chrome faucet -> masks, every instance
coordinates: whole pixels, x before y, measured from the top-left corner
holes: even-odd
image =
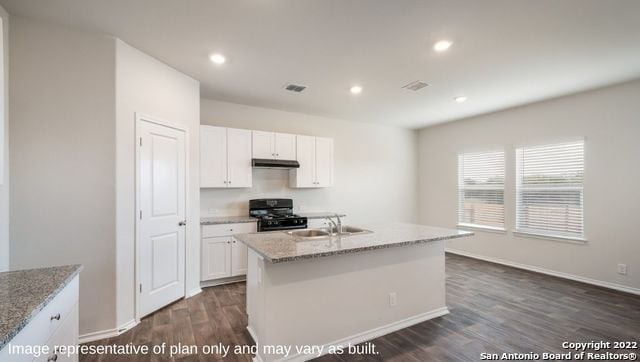
[[[329,232],[332,233],[334,232],[331,230],[335,230],[335,233],[338,234],[342,232],[342,225],[341,220],[339,214],[335,214],[335,215],[336,216],[326,217],[326,219],[330,222],[329,227]],[[337,218],[337,224],[333,219],[333,217]]]

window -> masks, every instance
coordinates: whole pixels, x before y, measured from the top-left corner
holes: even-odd
[[[459,176],[458,187],[459,195],[458,222],[460,226],[467,226],[500,229],[504,229],[504,177],[505,173],[504,162],[504,150],[483,152],[459,154],[458,158]]]
[[[584,140],[571,142],[516,148],[516,232],[548,236],[580,239],[584,239],[583,214],[584,145]]]

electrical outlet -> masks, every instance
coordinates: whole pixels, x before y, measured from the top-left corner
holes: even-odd
[[[617,268],[618,274],[625,275],[627,275],[627,265],[625,264],[618,264]]]
[[[390,307],[394,307],[397,306],[397,295],[395,292],[391,292],[390,294],[389,292],[389,305]]]

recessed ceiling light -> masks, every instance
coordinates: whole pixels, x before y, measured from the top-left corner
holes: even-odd
[[[217,53],[210,55],[210,60],[214,63],[218,65],[221,65],[225,63],[226,61],[226,57],[221,54]]]
[[[443,40],[436,42],[433,47],[434,50],[438,52],[443,52],[450,48],[453,43],[450,41],[446,40]]]
[[[459,97],[455,97],[454,100],[458,103],[462,103],[466,101],[467,99],[467,97],[465,96],[457,96]]]
[[[363,86],[355,85],[350,88],[350,92],[353,94],[359,94],[361,93],[363,89],[362,87]]]

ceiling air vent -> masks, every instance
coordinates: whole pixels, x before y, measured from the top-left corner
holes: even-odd
[[[417,91],[425,87],[429,86],[429,84],[423,81],[417,80],[415,81],[410,83],[402,87],[404,89],[412,90],[413,91]]]
[[[285,87],[286,90],[300,93],[301,92],[307,88],[306,86],[293,84],[287,84]]]

